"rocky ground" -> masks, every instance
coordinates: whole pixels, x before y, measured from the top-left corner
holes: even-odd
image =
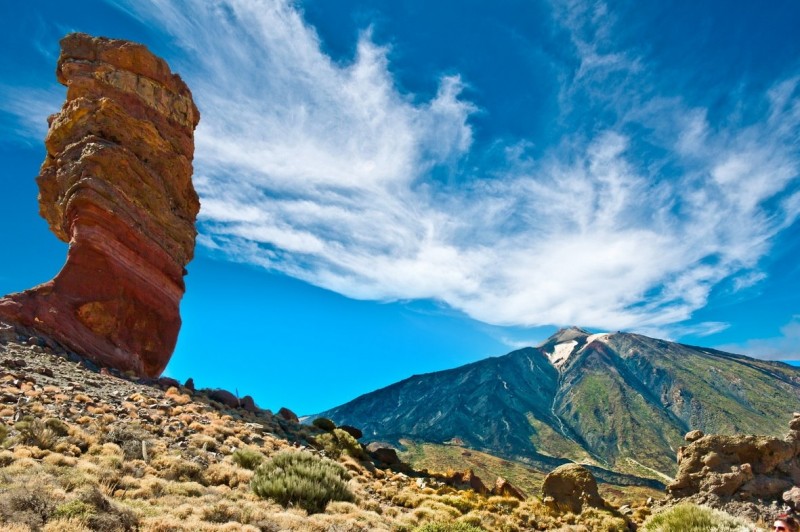
[[[146,530],[150,531],[211,530],[413,530],[434,523],[459,523],[463,530],[509,530],[575,528],[587,530],[626,530],[632,521],[613,509],[586,508],[578,515],[548,507],[538,497],[524,500],[508,495],[479,494],[445,484],[443,477],[415,472],[401,463],[390,466],[368,455],[365,448],[332,450],[328,445],[334,432],[298,423],[289,410],[275,415],[224,391],[195,390],[170,379],[144,380],[99,368],[78,356],[56,346],[45,346],[39,338],[21,339],[10,328],[0,331],[0,521],[7,530],[75,531],[80,530]],[[311,514],[291,504],[284,506],[254,494],[250,486],[254,471],[241,458],[245,452],[265,460],[284,450],[329,454],[347,468],[353,502],[330,502],[324,512]],[[648,511],[643,507],[628,511],[641,521]]]
[[[221,390],[195,390],[191,382],[181,384],[171,379],[145,380],[98,367],[75,354],[39,338],[26,338],[0,325],[0,529],[14,531],[82,531],[329,530],[488,531],[541,530],[631,530],[645,522],[658,503],[615,500],[613,505],[600,499],[592,478],[589,489],[583,468],[572,472],[582,486],[577,490],[568,474],[552,482],[552,492],[526,498],[507,484],[484,485],[468,473],[415,471],[398,461],[394,452],[360,444],[342,432],[358,432],[354,428],[303,425],[285,408],[276,414],[258,408],[252,401]],[[322,512],[310,513],[295,503],[283,504],[254,494],[251,484],[257,464],[285,451],[325,455],[346,467],[351,500],[329,502]]]

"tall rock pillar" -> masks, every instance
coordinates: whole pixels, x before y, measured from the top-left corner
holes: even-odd
[[[37,287],[0,299],[0,319],[46,336],[100,364],[152,377],[161,374],[172,354],[180,327],[179,303],[185,290],[183,278],[194,251],[199,200],[191,181],[194,146],[193,133],[200,116],[187,86],[164,62],[139,44],[75,33],[63,38],[57,70],[58,81],[67,87],[67,98],[60,112],[49,118],[50,127],[45,140],[47,154],[38,177],[40,214],[48,221],[51,230],[69,245],[66,263],[54,279]]]

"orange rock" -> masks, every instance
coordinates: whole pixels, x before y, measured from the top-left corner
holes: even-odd
[[[62,40],[57,72],[58,80],[67,87],[67,99],[59,113],[49,118],[50,128],[45,140],[47,154],[38,177],[40,212],[56,235],[70,244],[66,264],[54,279],[35,288],[0,299],[0,319],[48,337],[100,364],[150,377],[159,376],[172,355],[180,326],[179,303],[185,290],[183,276],[194,251],[199,201],[191,180],[194,147],[193,132],[200,118],[188,87],[165,63],[139,44],[72,33]]]

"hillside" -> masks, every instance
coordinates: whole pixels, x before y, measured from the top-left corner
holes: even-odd
[[[218,390],[197,390],[168,379],[142,379],[97,366],[72,352],[42,346],[39,339],[20,340],[0,322],[0,529],[11,532],[148,531],[152,532],[245,531],[298,530],[302,531],[437,530],[441,523],[455,523],[465,532],[560,528],[567,524],[581,523],[593,530],[626,530],[629,521],[613,508],[586,508],[579,517],[544,505],[541,497],[531,496],[524,500],[501,494],[477,493],[467,485],[455,486],[444,477],[413,470],[403,463],[386,464],[368,455],[364,447],[334,431],[298,423],[290,412],[267,412]],[[288,477],[294,470],[281,468],[272,480],[277,485],[300,486],[304,497],[283,503],[275,495],[263,497],[254,492],[260,464],[268,464],[286,454],[303,456],[320,466],[333,461],[345,479],[348,496],[311,509],[306,507],[328,483],[299,484]],[[641,522],[650,512],[642,499],[627,515]]]
[[[414,376],[321,414],[338,422],[360,426],[369,437],[398,443],[402,438],[433,443],[459,442],[467,447],[525,463],[545,471],[566,460],[594,464],[596,475],[612,477],[612,472],[666,481],[675,475],[675,455],[685,433],[694,429],[723,434],[744,433],[782,434],[786,419],[800,402],[800,369],[783,364],[660,340],[629,333],[593,334],[578,328],[562,329],[537,348],[526,348],[450,370]]]

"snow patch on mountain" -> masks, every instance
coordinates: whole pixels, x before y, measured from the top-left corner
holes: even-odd
[[[574,340],[572,341],[560,343],[555,345],[552,352],[547,354],[550,361],[554,366],[559,367],[565,363],[574,350],[574,349],[578,344],[578,342]]]

